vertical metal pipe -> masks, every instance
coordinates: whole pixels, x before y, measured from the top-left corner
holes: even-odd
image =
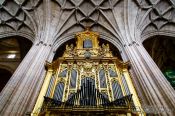
[[[84,100],[84,104],[85,106],[86,95],[85,88],[86,90],[85,84],[84,82],[84,98],[83,102]]]
[[[83,98],[82,93],[82,86],[81,86],[79,91],[80,93],[80,105],[82,105],[82,96]]]
[[[93,106],[92,103],[93,94],[92,91],[92,82],[90,82],[90,105]]]
[[[84,97],[85,99],[84,90],[84,84],[83,82],[82,91],[82,97],[83,95],[82,101],[83,106],[84,104]]]
[[[92,94],[92,99],[91,97],[92,101],[91,104],[94,105],[93,103],[94,97],[93,86],[91,82],[91,88],[92,86],[91,90]]]
[[[87,83],[86,81],[85,90],[85,94],[86,98],[85,101],[85,105],[87,105]]]
[[[89,98],[88,100],[89,96],[89,80],[87,80],[87,84],[85,85],[87,85],[86,90],[87,95],[86,93],[87,97],[87,101],[86,99],[87,104],[85,105],[89,105]]]
[[[95,91],[97,96],[97,105],[99,105],[99,96],[97,90],[98,89],[94,89],[97,91]]]
[[[78,104],[77,103],[77,95],[79,94],[75,93],[75,98],[74,105]]]
[[[94,84],[93,87],[93,92],[94,96],[93,100],[93,104],[96,105],[96,94],[95,89],[96,91],[95,86]]]
[[[73,97],[72,102],[74,106],[74,104],[75,94],[74,96],[73,94]]]
[[[100,93],[99,92],[100,96],[100,104],[102,104],[102,97]]]

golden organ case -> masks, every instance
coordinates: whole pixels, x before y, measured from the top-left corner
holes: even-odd
[[[99,45],[100,38],[98,33],[90,31],[89,28],[83,32],[76,33],[76,47],[72,44],[66,46],[63,56],[59,58],[51,63],[46,62],[46,69],[47,71],[44,82],[39,95],[33,111],[31,115],[49,115],[53,116],[62,115],[68,116],[75,115],[120,115],[124,116],[135,115],[145,115],[141,108],[140,102],[139,100],[128,71],[128,62],[125,63],[121,61],[116,57],[113,56],[110,50],[109,44],[105,44]]]

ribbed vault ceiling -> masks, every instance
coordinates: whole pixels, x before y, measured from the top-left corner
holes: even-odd
[[[57,39],[65,36],[68,34],[74,33],[78,31],[82,31],[86,26],[90,27],[95,31],[108,35],[114,38],[118,38],[122,43],[131,42],[133,41],[140,42],[143,40],[140,40],[143,35],[156,32],[170,32],[174,33],[175,27],[175,0],[0,0],[0,35],[6,33],[19,33],[30,34],[35,38],[31,41],[44,41],[52,43]]]

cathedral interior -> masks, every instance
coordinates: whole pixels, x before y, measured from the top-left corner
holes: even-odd
[[[175,0],[0,0],[0,116],[82,116],[87,115],[98,116],[102,115],[107,116],[175,116]]]

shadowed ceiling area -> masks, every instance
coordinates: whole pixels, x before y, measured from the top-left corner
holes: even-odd
[[[150,38],[143,42],[143,44],[146,49],[157,65],[161,70],[172,85],[175,89],[175,38],[164,36],[156,36],[151,38]]]
[[[32,42],[26,39],[27,38],[17,37],[10,37],[6,38],[0,39],[0,70],[0,91],[1,91],[12,75],[12,74],[16,69],[27,53],[32,45]]]
[[[4,69],[0,69],[0,76],[1,74],[0,79],[0,90],[1,92],[3,88],[12,75],[12,73]]]

